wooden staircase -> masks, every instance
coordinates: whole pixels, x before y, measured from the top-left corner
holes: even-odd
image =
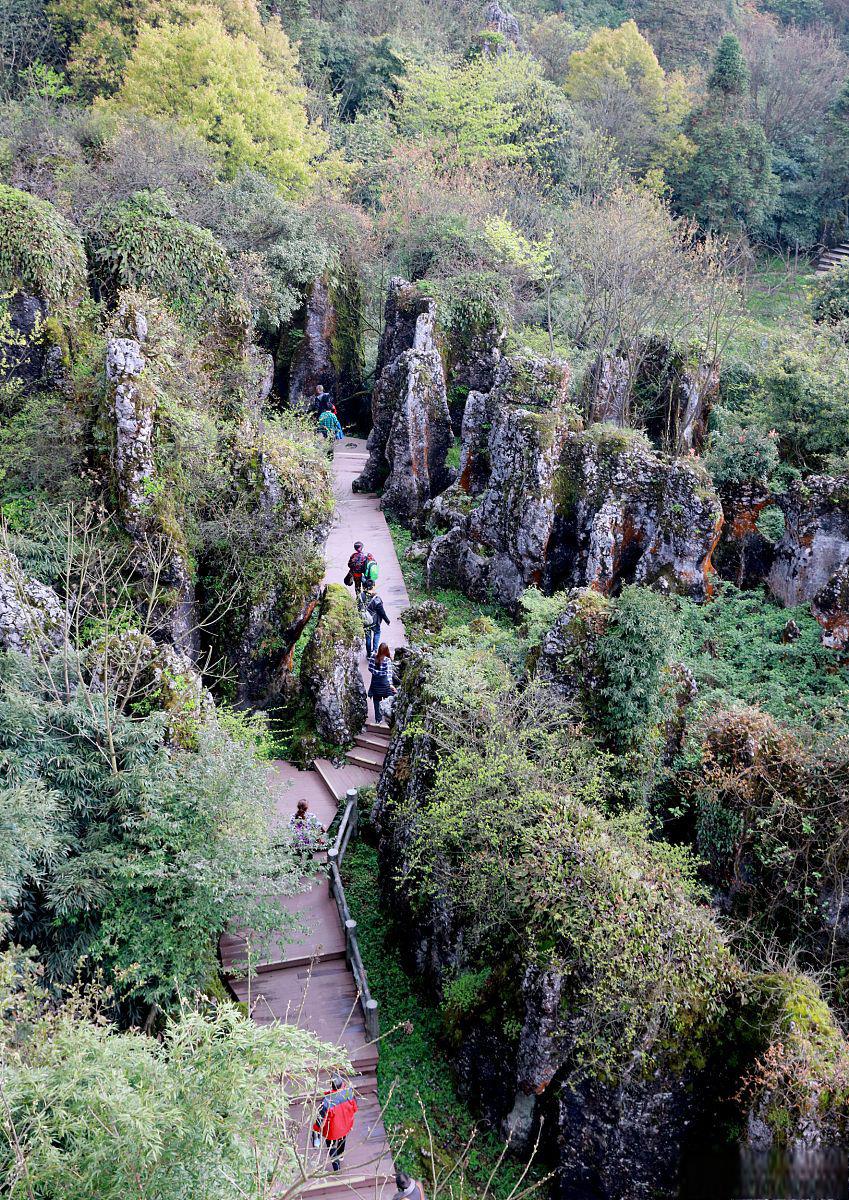
[[[845,243],[834,247],[824,252],[819,259],[816,272],[818,274],[823,274],[836,267],[849,265],[849,243]]]
[[[223,935],[220,945],[222,964],[233,996],[247,1004],[257,1024],[267,1024],[276,1020],[293,1021],[331,1043],[338,1043],[350,1054],[359,1110],[339,1174],[322,1174],[307,1184],[303,1193],[312,1200],[387,1200],[395,1191],[394,1166],[386,1139],[377,1091],[378,1048],[368,1030],[352,968],[350,948],[332,889],[323,875],[308,891],[285,898],[284,907],[303,916],[311,931],[302,941],[281,940],[268,947],[262,961],[253,962],[249,978],[239,969],[245,963],[245,938],[237,931]],[[285,792],[287,810],[293,806],[293,799],[303,795],[327,827],[340,807],[344,808],[348,791],[376,784],[391,739],[388,727],[367,723],[341,765],[322,758],[315,762],[312,771],[300,772],[284,762],[276,765],[277,774],[291,787]],[[324,1148],[308,1153],[322,1159]]]

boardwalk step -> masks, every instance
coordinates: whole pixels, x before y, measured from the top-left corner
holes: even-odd
[[[253,964],[251,970],[253,975],[259,975],[271,973],[280,970],[294,970],[303,969],[306,975],[308,968],[340,961],[344,963],[345,953],[343,949],[326,953],[296,956],[282,960],[276,960],[265,963]],[[232,972],[245,972],[247,965],[246,960],[231,959],[227,965],[227,971]]]
[[[313,764],[314,770],[318,774],[327,790],[334,799],[338,798],[335,781],[333,777],[333,768],[326,760],[316,759]]]
[[[375,735],[382,736],[388,742],[391,736],[391,731],[387,725],[367,721],[364,730],[370,735]]]
[[[373,750],[385,756],[388,745],[388,740],[372,734],[360,734],[355,739],[355,745],[361,748]]]
[[[382,751],[380,752],[355,747],[353,750],[349,751],[346,757],[348,762],[355,765],[360,766],[377,773],[381,771],[383,765],[384,755]]]
[[[390,1196],[395,1193],[395,1180],[387,1176],[377,1176],[373,1174],[347,1174],[343,1171],[337,1176],[331,1175],[312,1182],[305,1187],[303,1193],[312,1197],[320,1197],[324,1200],[343,1198],[347,1200],[356,1200],[357,1196],[380,1197],[386,1188],[392,1189],[386,1194]]]

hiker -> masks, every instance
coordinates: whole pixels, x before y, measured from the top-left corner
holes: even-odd
[[[369,657],[369,670],[371,674],[371,682],[368,693],[373,701],[376,725],[382,722],[382,704],[391,695],[397,694],[397,689],[393,683],[393,667],[390,647],[385,643],[381,643],[376,652]]]
[[[295,813],[290,819],[289,826],[293,833],[294,850],[306,853],[311,853],[325,848],[326,844],[325,830],[317,817],[308,810],[308,802],[302,799],[298,802]]]
[[[320,382],[315,389],[315,399],[314,404],[316,412],[319,416],[329,409],[333,408],[332,399],[329,393],[324,388]]]
[[[361,613],[365,632],[366,653],[369,658],[377,650],[380,640],[382,622],[391,625],[391,621],[387,614],[381,598],[377,593],[371,580],[364,579],[363,588]]]
[[[354,585],[356,597],[359,597],[362,585],[363,574],[371,556],[365,553],[362,541],[355,541],[354,546],[354,552],[348,560],[348,571],[343,582],[348,586]]]
[[[418,1181],[413,1180],[406,1172],[398,1170],[395,1177],[397,1191],[391,1200],[426,1200],[423,1185]]]
[[[318,1134],[322,1136],[328,1149],[333,1171],[338,1172],[341,1168],[341,1158],[345,1151],[346,1139],[351,1131],[358,1108],[352,1085],[346,1083],[337,1071],[331,1078],[331,1090],[324,1095],[319,1105],[316,1121],[313,1126],[313,1145],[318,1146]]]
[[[344,433],[341,425],[331,404],[331,406],[322,411],[318,419],[318,425],[325,439],[329,441],[344,439]]]

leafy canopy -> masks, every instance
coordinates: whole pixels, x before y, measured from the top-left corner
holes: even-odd
[[[134,109],[150,116],[171,118],[196,130],[213,148],[226,175],[232,178],[241,167],[260,168],[288,194],[302,193],[311,180],[314,162],[327,149],[327,137],[308,120],[305,91],[299,81],[293,53],[281,31],[278,36],[276,61],[271,62],[254,39],[243,31],[230,32],[221,16],[212,6],[195,9],[187,23],[165,21],[158,25],[142,24],[116,103],[120,109]]]

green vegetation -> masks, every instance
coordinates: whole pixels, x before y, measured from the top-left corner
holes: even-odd
[[[201,316],[235,303],[235,283],[226,253],[210,232],[179,219],[165,193],[141,192],[103,212],[89,238],[89,252],[95,277],[100,287],[113,297],[125,289],[150,291],[188,324],[197,324]]]
[[[4,292],[20,287],[32,291],[60,309],[80,299],[85,285],[85,260],[78,232],[49,204],[18,189],[0,185],[0,287]]]
[[[298,1167],[286,1136],[300,1118],[279,1083],[282,1072],[296,1091],[309,1092],[319,1072],[344,1063],[339,1052],[294,1025],[259,1026],[230,1003],[183,1003],[164,1024],[159,1038],[115,1027],[103,1006],[110,998],[102,988],[85,998],[75,994],[58,1008],[41,986],[36,962],[13,951],[0,954],[0,1043],[3,1047],[4,1136],[15,1145],[14,1161],[0,1157],[4,1194],[12,1200],[61,1195],[68,1200],[121,1200],[144,1184],[158,1195],[181,1200],[202,1194],[223,1196],[234,1186],[247,1195],[256,1195],[257,1171],[268,1186],[285,1187],[297,1176]],[[264,1120],[255,1121],[258,1105]]]

